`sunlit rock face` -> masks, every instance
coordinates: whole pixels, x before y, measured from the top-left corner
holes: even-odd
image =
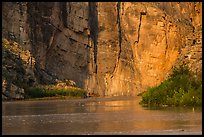
[[[15,2],[9,3],[7,2],[2,5],[3,10],[2,19],[2,33],[4,38],[12,39],[11,34],[15,35],[15,40],[26,49],[30,50],[38,66],[60,79],[69,79],[75,81],[77,85],[102,96],[136,95],[149,87],[160,84],[168,75],[171,71],[172,67],[182,62],[186,62],[194,71],[198,71],[200,76],[202,69],[202,2],[119,2],[98,2],[94,3],[86,2],[66,2],[62,3],[56,2],[45,3],[41,2]]]

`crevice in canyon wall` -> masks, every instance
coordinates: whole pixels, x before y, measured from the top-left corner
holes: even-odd
[[[165,56],[168,49],[168,40],[167,33],[168,29],[167,22],[165,22],[165,28],[166,26],[165,31],[165,41],[166,43],[165,54]],[[166,19],[165,17],[164,19]]]
[[[37,7],[37,4],[32,2],[31,3],[27,3],[27,11],[28,15],[27,15],[28,17],[27,18],[30,25],[30,33],[28,34],[29,36],[32,47],[31,49],[31,53],[35,55],[35,47],[37,39],[36,35],[37,33],[37,29],[33,27],[36,26],[36,23],[34,19],[34,16],[37,16],[33,13],[34,9],[38,8]]]
[[[121,9],[121,2],[118,2],[116,6],[117,6],[117,14],[116,23],[118,27],[118,43],[119,49],[117,59],[117,61],[114,67],[113,72],[113,74],[116,70],[117,66],[118,66],[121,54],[122,49],[121,45],[122,47],[122,36],[121,21],[120,15]],[[112,74],[111,79],[113,76]]]
[[[97,3],[95,2],[90,2],[88,3],[89,11],[88,20],[88,24],[90,31],[90,36],[94,44],[94,59],[95,67],[95,71],[97,74],[97,47],[98,31],[98,18]]]
[[[146,12],[140,12],[140,17],[138,29],[138,37],[136,41],[136,43],[139,43],[140,34],[140,30],[142,21],[142,15],[146,15]]]
[[[63,24],[65,27],[68,27],[67,21],[68,13],[67,9],[66,2],[60,2],[60,5],[61,17]]]
[[[122,38],[122,33],[121,26],[120,13],[120,9],[121,7],[120,6],[121,2],[118,2],[117,5],[117,19],[118,29],[118,33],[119,47],[118,60],[119,61],[120,56],[121,52],[121,48]]]
[[[165,35],[166,43],[165,54],[165,56],[168,49],[168,41],[167,32],[166,31],[168,30],[165,30]]]

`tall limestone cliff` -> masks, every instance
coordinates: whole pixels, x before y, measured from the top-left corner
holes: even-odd
[[[52,2],[48,3],[40,2],[4,2],[2,5],[2,32],[3,38],[15,41],[21,45],[25,50],[29,50],[32,55],[35,59],[36,68],[44,71],[60,79],[69,79],[75,81],[78,86],[103,96],[128,95],[134,96],[148,88],[160,84],[168,75],[174,66],[180,63],[187,63],[193,71],[197,71],[201,77],[202,70],[202,2],[104,2]],[[42,81],[37,75],[39,82]]]

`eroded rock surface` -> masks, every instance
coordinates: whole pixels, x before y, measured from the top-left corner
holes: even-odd
[[[84,88],[92,92],[97,93],[103,96],[128,95],[136,95],[149,87],[160,84],[168,75],[174,66],[185,61],[190,66],[192,70],[197,71],[200,76],[202,72],[202,2],[107,2],[62,2],[64,3],[54,2],[47,3],[41,2],[5,2],[2,7],[3,9],[3,20],[2,33],[4,38],[16,41],[26,49],[30,51],[36,62],[38,69],[59,79],[69,79],[75,81],[77,86]]]

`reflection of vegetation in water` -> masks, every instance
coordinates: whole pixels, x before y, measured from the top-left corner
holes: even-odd
[[[87,92],[84,90],[79,88],[73,87],[65,88],[67,89],[57,88],[56,87],[49,85],[45,85],[47,86],[40,86],[28,88],[25,93],[26,93],[25,99],[34,98],[51,97],[67,96],[72,97],[86,97]]]
[[[158,86],[150,88],[142,95],[142,101],[139,103],[143,105],[154,106],[166,105],[173,106],[202,106],[202,80],[199,78],[195,77],[192,72],[190,72],[188,67],[184,65],[183,65],[179,67],[181,68],[175,68],[169,78],[163,82]]]

